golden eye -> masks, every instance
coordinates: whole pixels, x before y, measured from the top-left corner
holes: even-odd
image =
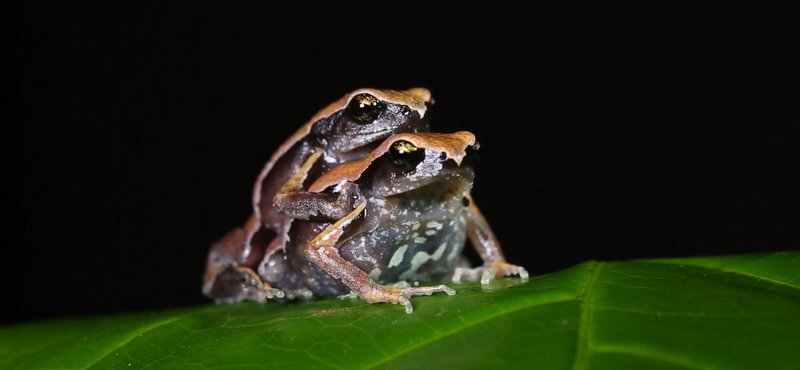
[[[404,171],[407,171],[415,169],[417,165],[423,161],[425,157],[424,150],[419,148],[407,141],[402,140],[393,143],[389,151],[390,157],[394,166]]]
[[[377,118],[378,118],[385,108],[385,104],[370,94],[363,93],[352,98],[346,109],[346,114],[347,114],[359,123],[364,124],[372,123]]]

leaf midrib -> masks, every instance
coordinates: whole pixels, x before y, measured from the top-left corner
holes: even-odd
[[[589,347],[589,333],[591,329],[591,323],[594,311],[594,288],[607,263],[605,262],[596,262],[591,274],[584,287],[584,291],[577,298],[581,301],[580,310],[581,317],[578,329],[575,357],[573,363],[573,370],[584,369],[588,367]]]

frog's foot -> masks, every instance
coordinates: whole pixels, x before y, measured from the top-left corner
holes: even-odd
[[[263,288],[265,295],[267,299],[280,298],[284,298],[285,294],[282,290],[276,288],[272,288],[271,286],[265,284]]]
[[[469,268],[457,267],[454,272],[452,279],[453,283],[472,282],[480,280],[481,284],[488,284],[493,280],[507,276],[517,275],[523,280],[528,279],[529,275],[525,268],[502,261],[498,261],[476,268]]]
[[[404,281],[400,281],[398,282],[386,284],[387,287],[402,288],[406,288],[411,286],[410,282]],[[338,298],[343,299],[354,298],[358,298],[359,296],[357,292],[351,291],[347,294],[346,294],[338,296]],[[414,285],[418,285],[418,282],[415,282]]]
[[[300,288],[302,289],[288,290],[285,293],[285,297],[292,300],[295,299],[310,299],[313,297],[313,293],[311,290],[304,288]]]
[[[284,298],[284,293],[281,289],[272,288],[269,284],[262,282],[261,278],[251,269],[246,267],[237,267],[234,269],[238,272],[245,274],[246,278],[248,284],[255,286],[259,288],[257,293],[258,297],[257,301],[262,302],[267,299],[280,298]]]
[[[369,303],[374,303],[385,302],[395,304],[399,304],[404,305],[406,313],[413,313],[413,307],[408,298],[412,296],[427,295],[431,295],[437,292],[444,292],[449,295],[453,295],[457,292],[445,285],[441,285],[426,287],[398,287],[379,285],[373,285],[366,289],[363,293],[359,294],[362,299]]]
[[[529,276],[528,272],[524,267],[497,261],[499,262],[493,262],[488,270],[483,272],[481,279],[481,284],[488,284],[492,279],[516,275],[520,277],[523,280],[527,280]]]

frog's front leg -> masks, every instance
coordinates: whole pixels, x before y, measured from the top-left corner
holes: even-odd
[[[374,281],[364,272],[340,256],[339,250],[335,247],[345,228],[351,222],[364,210],[366,203],[361,197],[361,203],[349,214],[327,228],[306,245],[305,252],[307,259],[318,266],[330,275],[345,285],[365,301],[369,303],[376,303],[385,302],[404,305],[406,313],[413,313],[413,307],[408,298],[412,296],[425,295],[430,295],[436,292],[444,292],[450,295],[456,294],[455,290],[443,285],[427,287],[396,287],[380,285]]]
[[[507,263],[498,240],[487,221],[479,210],[470,194],[466,194],[465,199],[469,204],[464,210],[467,226],[467,234],[470,241],[484,262],[483,266],[474,269],[461,267],[457,267],[454,272],[453,281],[458,282],[467,281],[471,282],[480,279],[481,284],[487,284],[494,279],[505,276],[518,275],[523,279],[528,279],[528,273],[523,267]]]
[[[291,218],[304,220],[321,221],[334,221],[342,218],[352,211],[359,196],[359,189],[355,184],[345,183],[337,190],[337,194],[313,193],[303,190],[303,183],[314,164],[324,152],[319,149],[310,156],[301,167],[278,192],[273,200],[273,206],[279,212]]]

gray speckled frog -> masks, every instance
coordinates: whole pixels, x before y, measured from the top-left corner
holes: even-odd
[[[353,200],[354,210],[335,222],[297,221],[293,223],[285,249],[266,254],[257,271],[265,283],[286,293],[286,298],[342,296],[351,292],[370,303],[387,302],[404,305],[407,313],[414,311],[408,297],[443,292],[452,295],[456,291],[444,285],[421,287],[395,284],[410,281],[479,281],[486,283],[495,278],[511,275],[527,278],[528,274],[524,268],[507,263],[496,237],[469,194],[474,178],[473,166],[477,157],[478,144],[472,133],[462,131],[451,134],[429,133],[403,133],[388,138],[365,158],[344,163],[324,174],[303,191],[304,176],[300,170],[281,190],[300,194],[339,194],[345,191]],[[467,237],[480,255],[485,264],[471,269],[462,254]],[[322,153],[310,156],[303,166],[312,166]]]
[[[284,191],[284,184],[295,175],[312,180],[341,163],[365,157],[385,139],[395,133],[429,131],[430,114],[428,110],[433,103],[430,92],[422,87],[399,91],[362,88],[348,94],[321,110],[281,145],[266,164],[256,180],[253,192],[253,214],[243,227],[234,229],[212,245],[208,254],[202,289],[203,294],[220,302],[234,302],[244,300],[263,301],[268,298],[281,297],[283,292],[264,284],[254,270],[265,255],[284,248],[289,230],[295,220],[335,221],[351,212],[354,207],[346,190],[334,196],[319,193],[314,194],[298,191]],[[312,154],[319,157],[312,166],[302,166]]]

